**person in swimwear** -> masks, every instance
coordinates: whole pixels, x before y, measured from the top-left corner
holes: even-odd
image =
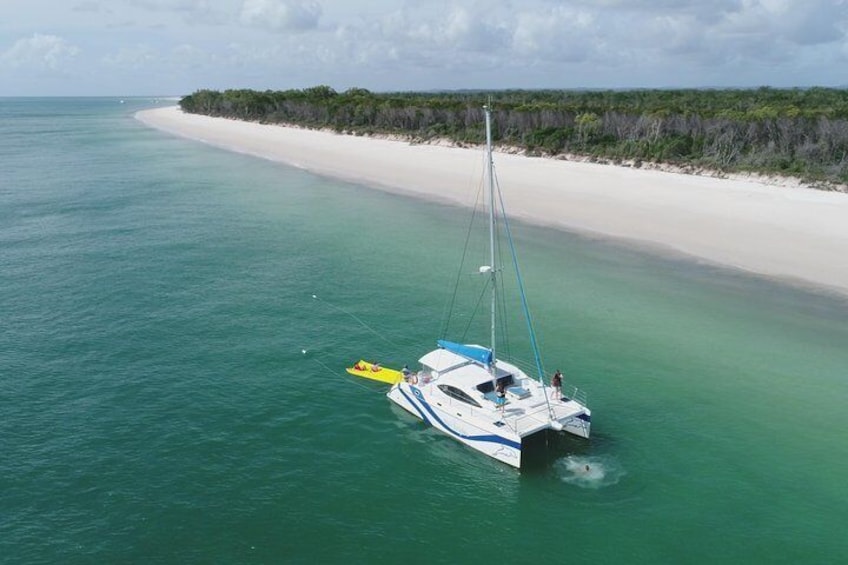
[[[496,389],[496,404],[500,410],[502,415],[504,414],[506,401],[505,394],[505,390],[503,382],[498,382]]]

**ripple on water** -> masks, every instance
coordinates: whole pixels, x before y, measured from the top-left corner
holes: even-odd
[[[589,489],[599,489],[617,484],[626,473],[623,467],[614,458],[607,456],[603,457],[593,456],[570,455],[556,461],[554,465],[555,474],[562,481],[568,484]]]

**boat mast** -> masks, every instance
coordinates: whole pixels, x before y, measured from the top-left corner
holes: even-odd
[[[486,139],[487,149],[486,153],[489,196],[489,228],[490,244],[491,310],[490,314],[491,324],[491,342],[492,362],[490,368],[493,380],[496,381],[497,374],[496,369],[496,316],[497,270],[495,248],[495,196],[493,170],[492,139],[491,132],[491,112],[490,103],[484,106],[485,113]]]

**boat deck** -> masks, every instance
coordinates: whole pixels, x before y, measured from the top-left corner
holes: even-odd
[[[528,395],[523,398],[516,398],[507,393],[507,401],[502,412],[495,404],[493,396],[491,412],[495,421],[501,421],[521,437],[529,435],[542,429],[550,427],[551,411],[555,420],[564,421],[580,414],[586,409],[581,404],[573,400],[562,397],[562,399],[550,399],[549,403],[542,397],[535,395]],[[550,405],[550,413],[547,406]]]

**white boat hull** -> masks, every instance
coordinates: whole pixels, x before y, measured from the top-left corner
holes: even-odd
[[[471,421],[473,417],[464,407],[455,405],[441,406],[436,402],[429,402],[426,393],[419,387],[405,383],[401,383],[391,388],[387,395],[390,399],[413,415],[450,437],[497,460],[517,468],[521,467],[521,438],[505,426],[499,428],[494,425],[487,429]]]
[[[563,426],[563,431],[573,435],[587,439],[590,437],[590,429],[591,425],[589,421],[581,417],[573,417],[566,421]]]

